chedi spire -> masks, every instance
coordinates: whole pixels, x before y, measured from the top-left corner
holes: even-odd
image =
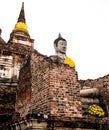
[[[18,20],[13,30],[13,32],[20,31],[22,31],[28,34],[28,31],[26,23],[25,16],[24,6],[24,2],[22,2],[22,5],[21,10],[19,15]]]
[[[19,15],[18,22],[24,22],[25,23],[26,22],[25,17],[24,6],[24,2],[22,2],[22,5],[21,10]]]

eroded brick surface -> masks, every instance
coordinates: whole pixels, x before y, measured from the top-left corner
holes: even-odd
[[[77,80],[78,80],[77,74],[74,68],[70,68],[69,66],[62,64],[57,64],[52,62],[48,57],[40,55],[35,51],[31,56],[30,60],[30,64],[26,65],[23,69],[22,67],[19,85],[19,93],[17,97],[16,108],[17,112],[19,112],[22,117],[25,116],[31,111],[42,114],[50,115],[56,117],[56,118],[63,117],[63,118],[68,117],[81,117],[82,115],[81,103],[79,95],[80,87],[81,89],[80,85]]]

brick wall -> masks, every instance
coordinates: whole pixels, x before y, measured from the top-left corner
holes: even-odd
[[[84,86],[90,88],[97,87],[100,91],[101,97],[102,95],[103,102],[109,106],[108,103],[108,99],[109,91],[108,93],[109,76],[107,76],[93,80],[79,80],[79,83],[78,80],[78,76],[76,71],[75,68],[72,68],[67,65],[61,64],[59,64],[52,62],[50,58],[46,56],[39,54],[35,49],[31,54],[30,58],[28,58],[28,61],[25,66],[21,69],[19,82],[17,99],[16,106],[16,111],[20,113],[21,117],[25,117],[29,112],[36,113],[44,114],[55,117],[57,119],[62,119],[62,120],[66,119],[71,120],[72,117],[81,117],[82,115],[82,108],[80,96],[80,92],[81,86],[84,87]]]
[[[59,64],[52,62],[50,58],[46,56],[40,54],[36,51],[34,50],[28,58],[27,56],[24,62],[22,69],[21,67],[20,73],[19,84],[17,88],[17,98],[16,102],[15,109],[17,113],[20,113],[20,120],[30,113],[33,113],[35,119],[37,118],[36,115],[39,114],[44,114],[49,116],[54,117],[55,121],[58,122],[58,126],[60,121],[65,122],[70,122],[75,121],[75,123],[77,118],[81,123],[84,118],[85,118],[82,114],[82,106],[80,96],[80,89],[84,87],[92,88],[97,87],[99,90],[104,102],[108,105],[108,99],[109,91],[108,93],[109,79],[109,75],[93,80],[79,80],[78,82],[78,76],[76,70],[75,72],[75,68],[71,68],[67,65],[61,64]],[[90,119],[87,116],[87,120]],[[93,123],[93,120],[89,121]],[[68,126],[66,126],[66,130]],[[49,118],[48,121],[50,121]]]
[[[35,54],[32,54],[31,63],[32,83],[32,110],[37,113],[41,113],[53,116],[59,119],[60,118],[64,120],[64,118],[77,117],[81,117],[81,112],[82,114],[81,108],[81,104],[79,94],[80,86],[78,82],[77,74],[75,70],[75,69],[69,67],[68,65],[60,64],[53,63],[49,58],[41,55],[38,55],[37,53],[33,53]]]
[[[30,63],[30,56],[29,58],[25,60],[25,63],[23,67],[21,68],[19,78],[19,84],[17,88],[17,97],[15,107],[16,112],[19,113],[20,113],[20,117],[25,117],[25,115],[29,112],[31,103],[31,78]]]
[[[51,109],[51,114],[57,117],[60,117],[61,119],[65,117],[80,117],[81,115],[81,104],[79,95],[80,85],[78,84],[77,77],[75,69],[69,67],[69,66],[62,64],[60,65],[54,64],[50,66],[50,74],[49,72],[50,78],[50,92],[52,99],[52,104],[50,105]]]
[[[0,127],[1,125],[1,124],[7,122],[11,122],[13,118],[13,122],[15,118],[13,117],[17,114],[15,114],[15,109],[17,109],[16,111],[20,112],[21,109],[19,109],[18,102],[19,100],[19,105],[20,103],[20,101],[24,103],[26,98],[27,98],[25,105],[27,103],[28,99],[29,96],[26,96],[26,94],[28,95],[30,94],[29,89],[25,90],[20,89],[20,92],[19,90],[16,92],[17,87],[18,83],[18,79],[20,64],[21,64],[24,57],[30,52],[32,48],[29,47],[21,44],[11,43],[7,43],[9,44],[0,44],[0,57],[1,55],[0,61],[0,65],[4,65],[4,69],[0,71],[2,71],[3,72],[3,76],[0,77]],[[22,80],[26,78],[25,76],[27,71],[22,70],[25,71],[21,73],[23,73],[23,77],[22,75],[20,76],[22,79],[20,83],[25,84],[27,83],[25,79],[24,81]],[[16,97],[16,93],[18,93],[18,96],[16,105],[17,107],[15,108]],[[20,107],[21,108],[22,104]],[[22,108],[24,109],[23,106]],[[25,100],[24,98],[25,96]]]
[[[50,108],[48,106],[48,102],[50,102],[51,98],[49,95],[49,70],[50,62],[46,60],[48,60],[48,58],[46,57],[41,55],[36,52],[32,54],[31,62],[31,66],[32,80],[32,100],[31,98],[32,107],[31,109],[36,113],[44,113],[49,114],[50,112]]]
[[[82,116],[81,103],[79,95],[80,87],[80,83],[79,85],[78,80],[77,73],[74,68],[72,68],[67,65],[54,63],[51,59],[38,53],[37,51],[34,51],[28,59],[23,67],[20,72],[19,84],[18,88],[18,92],[16,104],[16,112],[20,113],[20,117],[24,117],[30,112],[44,114],[55,117],[57,119],[61,118],[59,119],[63,120],[67,118],[69,120],[73,117],[80,117]]]
[[[11,87],[3,85],[0,84],[0,112],[1,114],[0,115],[3,114],[1,115],[9,113],[10,114],[14,113],[15,109],[14,104],[15,104],[16,94],[16,89],[13,87]]]

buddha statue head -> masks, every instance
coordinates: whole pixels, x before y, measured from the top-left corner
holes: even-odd
[[[54,47],[57,54],[59,53],[67,55],[66,54],[67,46],[67,42],[63,37],[62,39],[60,32],[58,38],[54,40]]]

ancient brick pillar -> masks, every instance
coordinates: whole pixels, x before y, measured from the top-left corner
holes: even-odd
[[[81,103],[79,95],[80,90],[80,86],[78,82],[77,72],[76,72],[74,68],[67,66],[69,65],[59,64],[51,62],[49,58],[48,59],[42,56],[38,56],[34,55],[33,54],[31,64],[32,62],[32,97],[31,101],[32,105],[31,106],[31,110],[37,113],[44,114],[54,117],[56,119],[66,120],[65,119],[69,120],[73,117],[81,117],[82,115]]]

